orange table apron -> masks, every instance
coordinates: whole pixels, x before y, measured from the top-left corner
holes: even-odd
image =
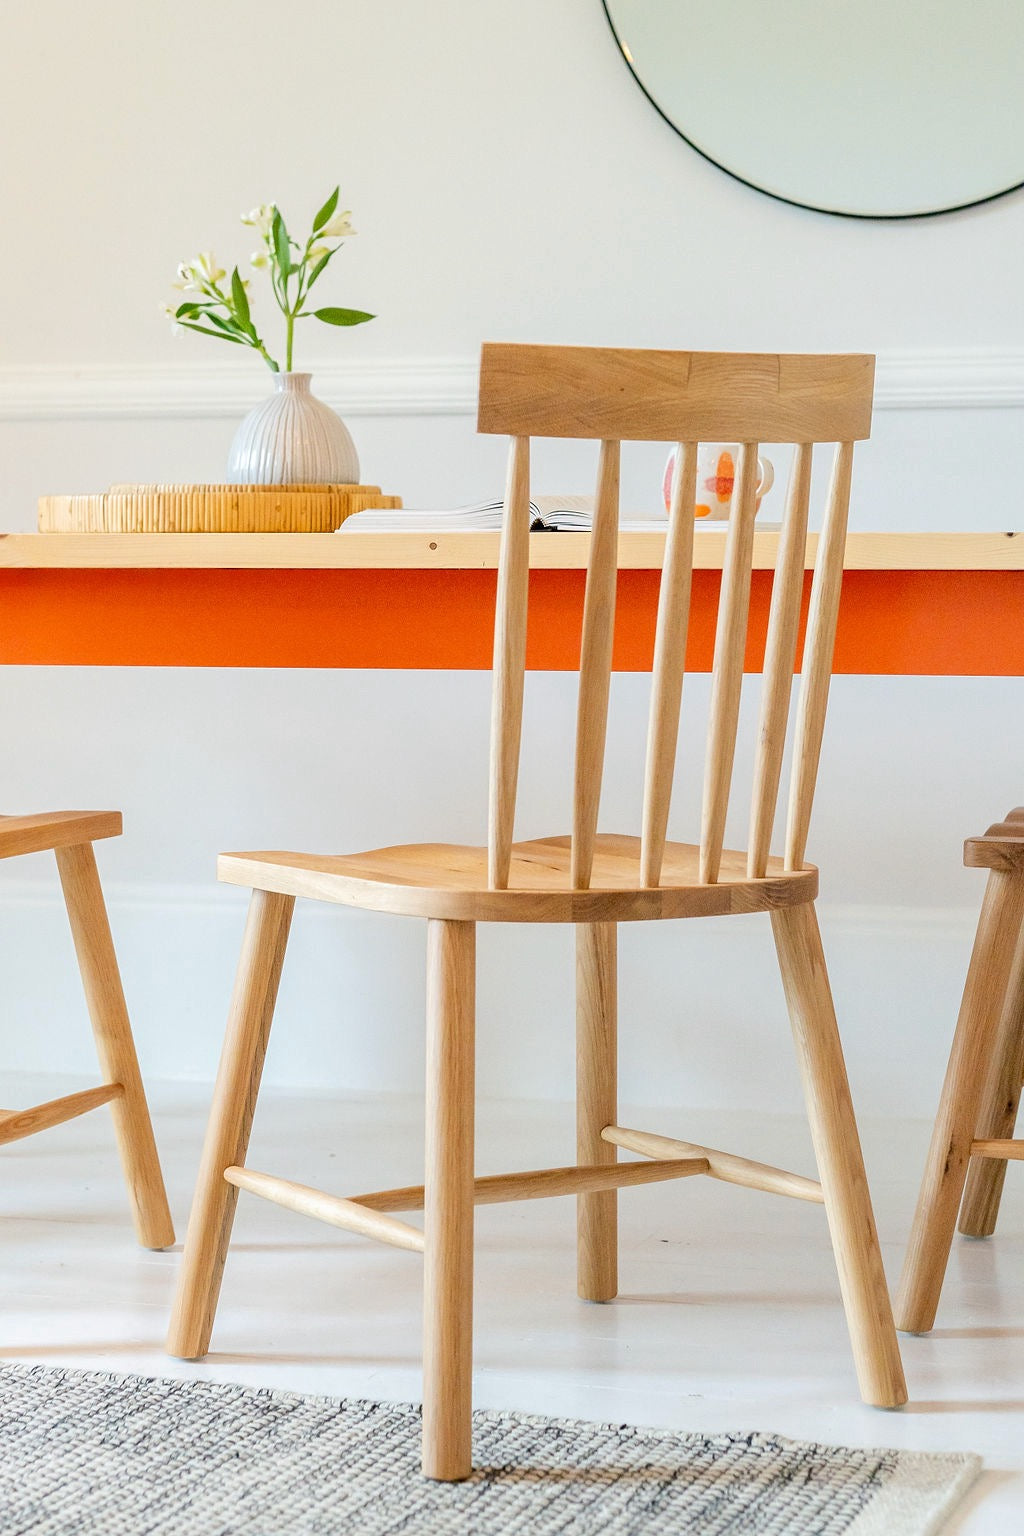
[[[52,568],[0,567],[0,663],[37,665],[486,669],[490,666],[496,571],[464,568]],[[837,673],[928,675],[1024,675],[1024,569],[853,569],[844,574],[835,657]],[[527,666],[544,671],[577,666],[585,573],[579,569],[533,569]],[[651,667],[660,571],[626,568],[619,572],[614,661],[618,671],[644,671]],[[688,666],[692,671],[710,670],[720,570],[696,569]],[[753,576],[747,671],[761,668],[772,573],[758,569]]]

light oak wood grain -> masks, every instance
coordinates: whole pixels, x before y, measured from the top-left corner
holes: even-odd
[[[123,834],[121,812],[86,812],[67,811],[16,816],[0,816],[0,859],[36,852],[54,850],[60,847],[89,843]]]
[[[751,562],[756,493],[759,472],[757,442],[742,443],[735,478],[716,632],[710,710],[705,762],[699,873],[701,883],[713,883],[718,879],[731,783],[742,685],[750,590]]]
[[[611,1301],[617,1289],[615,1189],[700,1174],[826,1205],[862,1393],[867,1401],[893,1407],[906,1395],[814,909],[818,872],[803,863],[803,845],[823,726],[845,531],[851,439],[866,435],[870,423],[872,359],[487,347],[481,373],[481,428],[512,436],[497,596],[488,847],[416,843],[339,856],[277,850],[224,854],[219,877],[287,900],[298,896],[428,919],[427,1130],[425,1184],[354,1196],[344,1201],[259,1174],[282,1203],[368,1230],[367,1213],[425,1209],[424,1400],[423,1469],[428,1477],[452,1481],[470,1476],[473,1205],[572,1194],[578,1196],[578,1291],[586,1300]],[[757,911],[771,912],[821,1174],[821,1184],[737,1156],[616,1127],[616,923]],[[577,1161],[575,1165],[475,1178],[473,1165],[475,925],[479,922],[575,923],[577,927]],[[619,522],[620,440],[667,437],[680,448],[659,614],[641,838],[599,832],[618,568],[662,564],[663,534],[622,534]],[[571,835],[513,842],[525,664],[528,562],[553,568],[586,567]],[[759,440],[809,444],[823,437],[841,442],[815,579],[798,755],[799,859],[788,867],[768,854],[803,584],[810,453],[798,447],[784,541],[754,532]],[[232,1066],[213,1117],[193,1246],[206,1256],[182,1291],[171,1347],[205,1348],[231,1216],[210,1186],[245,1180],[241,1103],[258,1083],[256,1034],[278,938],[268,930],[242,968],[265,979],[233,1016]],[[696,565],[722,569],[700,846],[666,840],[689,615],[690,574]],[[752,820],[755,852],[724,849],[754,566],[781,562],[772,609],[768,688]],[[593,532],[584,537],[526,535],[530,433],[587,437],[600,444]],[[721,535],[699,536],[693,527],[697,443],[710,438],[741,442],[724,554]],[[498,559],[494,535],[423,535],[404,545],[353,541],[336,559],[375,564],[405,548],[414,562],[483,567]],[[626,1164],[614,1160],[621,1138],[632,1138],[652,1161]]]
[[[224,1180],[225,1168],[244,1165],[294,906],[292,897],[256,890],[252,894],[227,1027],[173,1307],[167,1344],[168,1353],[186,1359],[200,1358],[208,1350],[237,1202],[238,1188]]]
[[[497,569],[501,535],[487,530],[382,532],[346,530],[338,534],[195,534],[116,535],[0,534],[0,569]],[[902,571],[1018,571],[1024,569],[1024,532],[854,532],[847,534],[844,566],[847,570]],[[588,533],[535,533],[529,539],[531,569],[587,569],[590,541]],[[618,569],[663,569],[667,530],[635,531],[627,523],[618,531]],[[694,569],[721,569],[724,561],[726,532],[698,526],[694,532]],[[780,533],[755,529],[752,565],[755,570],[776,569]],[[805,569],[813,569],[818,537],[810,532],[805,553]],[[652,500],[652,506],[625,515],[649,518],[659,512]]]
[[[1024,931],[1023,927],[1019,937],[982,1093],[977,1125],[977,1136],[992,1141],[1012,1138],[1016,1126],[1024,1080]],[[991,1235],[995,1229],[1006,1173],[1006,1161],[1000,1158],[978,1158],[975,1141],[958,1224],[962,1234],[978,1238]]]
[[[317,1189],[254,1170],[231,1166],[224,1171],[226,1182],[297,1213],[308,1216],[333,1226],[407,1250],[422,1253],[424,1249],[424,1234],[414,1227],[352,1201],[329,1195]]]
[[[511,442],[496,603],[491,724],[488,850],[488,885],[495,889],[507,888],[513,838],[520,751],[525,670],[529,565],[530,488],[529,483],[529,439],[515,438]]]
[[[174,1232],[145,1093],[92,844],[84,843],[71,846],[58,846],[54,851],[100,1067],[105,1082],[121,1088],[111,1101],[111,1114],[138,1239],[145,1248],[163,1249],[174,1243]]]
[[[109,1103],[138,1241],[147,1248],[162,1249],[174,1243],[174,1232],[92,843],[121,834],[123,821],[119,812],[60,811],[44,813],[0,816],[0,859],[44,851],[54,851],[103,1081],[99,1086],[25,1109],[0,1111],[0,1145],[21,1139]]]
[[[824,1198],[818,1181],[729,1153],[673,1138],[609,1124],[602,1133],[603,1139],[614,1146],[656,1159],[678,1159],[692,1156],[707,1159],[709,1177],[741,1186],[821,1204]]]
[[[812,467],[812,445],[798,445],[794,454],[772,597],[764,665],[764,676],[752,796],[747,869],[751,877],[761,876],[766,869],[773,831],[790,708],[800,615]]]
[[[669,526],[659,598],[649,716],[642,813],[640,882],[647,887],[658,885],[663,861],[677,745],[692,583],[698,445],[694,443],[678,443],[669,512]]]
[[[835,634],[841,588],[852,471],[853,443],[841,442],[836,449],[821,540],[817,549],[804,651],[794,743],[785,850],[786,868],[797,869],[803,865],[820,758],[830,684]]]
[[[865,355],[836,355],[713,353],[486,343],[481,355],[478,431],[485,433],[659,441],[834,441],[868,437],[870,430],[875,359]]]
[[[109,1102],[123,1094],[123,1087],[118,1083],[109,1083],[104,1085],[61,1097],[24,1110],[0,1111],[0,1144],[7,1144],[60,1124]]]
[[[1013,1160],[1024,1160],[1024,1140],[979,1138],[973,1141],[971,1147],[971,1156],[984,1159]]]
[[[954,1037],[896,1301],[898,1327],[912,1333],[928,1332],[933,1326],[978,1123],[983,1088],[1004,1007],[1012,966],[1024,919],[1024,878],[994,870],[989,875]]]
[[[617,1119],[617,928],[611,924],[578,924],[576,932],[576,1162],[583,1166],[615,1165],[617,1149],[602,1139],[602,1131]],[[617,1197],[613,1190],[579,1195],[577,1206],[577,1292],[583,1300],[606,1303],[617,1295]]]
[[[317,855],[285,851],[259,851],[222,854],[218,862],[218,877],[225,882],[380,911],[461,921],[534,922],[619,922],[758,911],[813,900],[817,890],[817,870],[812,866],[788,873],[779,858],[770,860],[764,877],[752,881],[746,876],[747,853],[724,850],[715,886],[700,881],[699,850],[695,845],[667,843],[659,887],[643,888],[640,882],[640,839],[616,834],[602,834],[596,839],[590,888],[582,891],[570,887],[571,838],[567,836],[534,840],[513,846],[508,889],[495,891],[487,886],[487,849],[445,844],[413,844],[349,855]]]
[[[611,668],[617,573],[615,557],[619,501],[620,443],[604,441],[601,446],[585,597],[580,661],[574,772],[573,820],[570,881],[575,890],[588,889],[592,874],[604,761]]]
[[[575,1165],[480,1177],[473,1183],[473,1205],[492,1204],[561,1197],[642,1185],[709,1173],[708,1159],[699,1153],[670,1160],[639,1163],[602,1163],[590,1166]],[[424,1186],[416,1185],[349,1196],[350,1202],[373,1211],[391,1212],[424,1209]]]
[[[772,923],[825,1204],[862,1398],[875,1406],[893,1408],[907,1402],[907,1393],[858,1134],[814,906],[807,904],[786,912],[773,912]]]
[[[427,939],[426,1098],[424,1306],[424,1390],[422,1467],[425,1477],[448,1481],[465,1479],[472,1471],[471,1430],[472,1394],[475,1071],[475,927],[469,923],[430,921]]]

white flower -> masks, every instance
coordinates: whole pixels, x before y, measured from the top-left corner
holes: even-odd
[[[161,311],[170,324],[173,335],[179,338],[183,336],[183,330],[173,307],[165,303],[160,303],[159,307]]]
[[[253,268],[260,269],[268,268],[270,265],[270,259],[266,249],[256,252],[251,255],[250,262]]]
[[[329,238],[338,239],[356,234],[350,223],[351,210],[346,210],[341,212],[337,212],[325,226],[317,232],[319,238]]]
[[[197,280],[196,274],[191,265],[186,263],[180,263],[177,268],[177,274],[178,280],[172,285],[176,290],[186,292],[195,292],[200,291],[200,286]]]
[[[194,274],[208,283],[215,284],[226,276],[225,270],[217,268],[216,260],[212,252],[202,252],[195,259],[193,263]]]
[[[241,222],[245,225],[258,229],[264,239],[268,238],[277,209],[275,204],[260,205],[252,209],[249,214],[241,216]]]
[[[317,245],[310,250],[308,259],[314,263],[324,256],[330,254],[330,247],[323,245]]]

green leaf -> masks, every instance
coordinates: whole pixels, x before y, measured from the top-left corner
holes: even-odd
[[[180,322],[183,328],[191,329],[200,334],[211,336],[215,339],[225,340],[233,344],[250,345],[245,339],[239,336],[233,336],[222,331],[212,330],[189,321],[184,320]]]
[[[340,187],[336,187],[330,196],[317,213],[313,222],[312,231],[314,235],[319,232],[322,227],[329,222],[336,209],[339,197]]]
[[[327,252],[317,260],[312,269],[307,280],[307,292],[315,282],[339,247],[334,250]]]
[[[231,283],[232,300],[236,317],[243,328],[248,329],[250,322],[250,308],[245,288],[240,277],[237,265],[232,272]]]
[[[290,241],[287,230],[280,212],[275,210],[271,231],[276,261],[282,276],[287,277],[292,269],[290,247]]]
[[[186,315],[191,316],[201,312],[205,307],[196,301],[186,301],[179,305],[175,313],[175,318],[178,319]]]
[[[375,315],[365,312],[346,308],[328,307],[314,311],[315,317],[324,322],[336,326],[352,326],[374,319]]]
[[[239,336],[247,334],[244,328],[238,325],[232,317],[225,317],[217,314],[211,309],[206,312],[206,318],[211,323],[227,334],[234,336]]]

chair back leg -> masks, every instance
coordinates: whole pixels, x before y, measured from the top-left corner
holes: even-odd
[[[983,1087],[995,1045],[1024,916],[1024,875],[993,870],[989,875],[955,1033],[897,1297],[896,1316],[900,1329],[914,1333],[928,1332],[933,1326],[978,1123]]]
[[[252,895],[189,1225],[167,1344],[168,1353],[186,1359],[200,1358],[208,1350],[239,1190],[224,1178],[227,1167],[244,1165],[295,901],[295,897],[255,890]]]
[[[1014,1136],[1024,1078],[1024,931],[1022,927],[1000,1020],[989,1074],[983,1090],[977,1135],[979,1139],[1008,1139]],[[995,1230],[1007,1166],[1006,1158],[973,1157],[970,1164],[958,1228],[963,1235],[979,1238],[990,1236]]]
[[[475,923],[433,919],[428,921],[427,956],[427,990],[424,1299],[424,1390],[422,1470],[427,1477],[447,1481],[466,1479],[471,1473],[474,1181],[475,1042]]]
[[[586,1165],[615,1164],[618,1147],[602,1138],[604,1129],[617,1125],[617,925],[613,923],[576,924],[577,1164]],[[577,1196],[577,1269],[579,1297],[592,1303],[613,1301],[618,1291],[617,1191],[612,1189]]]
[[[138,1240],[145,1248],[162,1249],[174,1244],[174,1232],[103,895],[92,844],[87,843],[54,850],[104,1083],[121,1085],[122,1093],[111,1101],[111,1113]]]
[[[893,1408],[907,1402],[907,1393],[839,1035],[814,906],[810,903],[772,911],[772,923],[803,1084],[811,1130],[861,1394],[866,1403]]]

